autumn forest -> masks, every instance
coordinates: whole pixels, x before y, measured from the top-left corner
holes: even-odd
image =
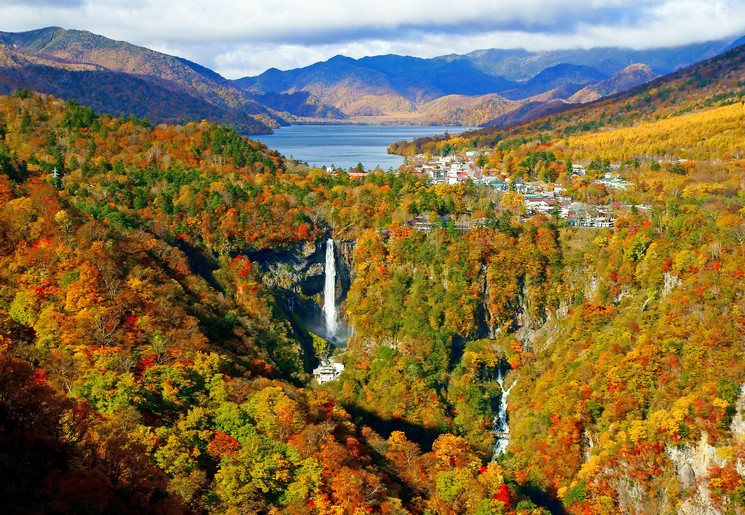
[[[410,171],[331,174],[287,158],[230,128],[205,121],[171,125],[99,113],[74,101],[22,89],[0,99],[0,476],[0,499],[8,513],[542,514],[555,513],[739,513],[745,512],[745,115],[745,49],[739,48],[624,93],[512,126],[393,144],[391,152],[440,155],[479,151],[479,163],[502,178],[562,186],[567,195],[590,206],[614,205],[619,213],[612,228],[578,228],[559,216],[526,215],[520,194],[477,183],[436,184]],[[338,298],[342,321],[354,331],[343,349],[329,345],[315,324],[323,304],[323,257],[328,237],[337,243]],[[495,453],[495,421],[504,398],[511,437],[504,452]],[[327,358],[345,365],[339,378],[319,385],[311,372]],[[616,190],[596,181],[608,174],[620,174],[632,187]],[[434,223],[424,232],[409,222],[422,214]],[[586,176],[571,173],[578,162],[588,170]]]

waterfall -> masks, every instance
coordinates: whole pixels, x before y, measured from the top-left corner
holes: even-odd
[[[507,418],[508,416],[508,406],[507,399],[511,391],[518,381],[519,376],[513,381],[509,388],[505,389],[505,383],[500,365],[498,371],[497,382],[500,386],[502,391],[499,408],[498,412],[493,421],[493,430],[496,436],[496,440],[493,451],[492,462],[505,452],[510,440],[510,431]]]
[[[645,301],[641,309],[641,312],[645,312],[644,311],[647,305],[651,298],[651,296],[650,295]]]
[[[337,334],[338,326],[335,302],[335,287],[336,277],[334,247],[334,240],[329,238],[326,247],[325,273],[324,296],[324,302],[323,311],[329,339],[334,340]]]

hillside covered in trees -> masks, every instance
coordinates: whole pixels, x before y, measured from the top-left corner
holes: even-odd
[[[16,33],[0,32],[0,93],[7,94],[24,87],[65,99],[72,99],[98,111],[120,116],[134,115],[158,123],[183,123],[190,120],[205,120],[233,127],[245,134],[264,134],[286,123],[283,117],[245,94],[220,75],[193,62],[120,41],[116,41],[85,31],[49,27],[42,29]]]
[[[745,51],[741,45],[720,55],[662,77],[626,92],[606,97],[578,107],[561,105],[529,122],[488,127],[456,135],[447,135],[394,144],[389,148],[390,152],[410,155],[423,152],[443,154],[462,152],[475,149],[493,149],[516,145],[518,140],[529,135],[537,136],[545,141],[553,140],[587,131],[605,131],[626,127],[635,127],[640,121],[654,121],[681,116],[691,112],[741,102],[745,93]]]
[[[372,173],[360,178],[308,168],[216,124],[153,125],[136,117],[116,118],[46,95],[23,91],[0,99],[0,434],[0,491],[7,510],[36,512],[395,513],[497,513],[738,512],[745,509],[744,455],[745,233],[745,163],[742,156],[742,50],[663,79],[648,89],[500,132],[413,143],[410,147],[435,153],[479,147],[483,165],[508,178],[562,185],[568,195],[587,204],[618,206],[614,229],[577,228],[554,216],[522,216],[519,194],[472,183],[434,185],[410,173]],[[309,329],[322,302],[324,241],[330,236],[339,244],[341,318],[355,329],[345,349],[334,357],[346,366],[339,379],[318,386],[309,373],[332,349]],[[494,418],[509,387],[507,411],[511,438],[504,453],[494,453]],[[609,172],[623,175],[631,187],[615,190],[593,180]],[[426,214],[432,225],[422,232],[407,222]],[[586,162],[587,176],[571,175],[572,163]]]

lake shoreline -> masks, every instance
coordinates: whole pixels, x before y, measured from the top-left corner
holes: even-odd
[[[473,127],[441,126],[390,125],[328,124],[297,124],[277,129],[270,135],[260,135],[252,138],[287,157],[307,163],[311,166],[324,167],[331,166],[335,168],[349,170],[361,163],[366,171],[379,167],[384,170],[398,169],[404,162],[403,156],[387,153],[388,146],[395,142],[449,133],[461,133]]]

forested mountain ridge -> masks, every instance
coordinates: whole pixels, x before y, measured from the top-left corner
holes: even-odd
[[[560,496],[572,512],[738,512],[743,507],[742,447],[743,367],[743,271],[745,267],[745,171],[742,157],[745,83],[744,48],[740,47],[631,91],[525,124],[393,146],[410,152],[455,153],[482,148],[481,164],[503,179],[540,180],[568,185],[572,198],[583,198],[595,211],[611,208],[614,198],[627,213],[615,221],[615,230],[560,230],[557,253],[548,261],[561,263],[556,271],[514,281],[521,263],[502,258],[494,277],[501,277],[505,286],[488,290],[500,292],[491,308],[506,306],[506,313],[519,314],[502,327],[504,352],[513,369],[506,378],[518,381],[510,395],[512,440],[501,463],[529,483],[533,477]],[[618,174],[634,183],[630,189],[615,190],[597,178]],[[477,346],[470,358],[483,367],[484,349]],[[515,193],[504,194],[504,205],[520,206]],[[575,163],[581,163],[589,176],[571,175]],[[516,309],[516,299],[523,299],[525,305]]]
[[[26,54],[7,48],[0,48],[0,59],[2,71],[0,78],[0,91],[6,94],[26,88],[69,99],[73,98],[83,104],[102,112],[124,116],[132,115],[149,119],[156,123],[175,123],[190,120],[209,120],[232,126],[246,133],[263,133],[271,130],[268,126],[242,111],[235,109],[219,107],[193,95],[177,84],[159,79],[109,71],[98,65],[71,63]]]
[[[578,513],[736,511],[744,507],[742,393],[745,332],[745,171],[742,159],[741,48],[640,90],[577,111],[588,118],[545,119],[489,134],[427,141],[418,148],[434,153],[479,148],[485,171],[560,192],[586,211],[612,210],[615,228],[576,228],[557,216],[527,215],[521,194],[472,183],[434,185],[407,172],[351,177],[297,164],[230,130],[207,122],[152,126],[139,118],[117,119],[53,97],[23,91],[0,100],[0,345],[3,370],[0,397],[0,467],[20,462],[25,470],[0,486],[11,508],[31,505],[38,511],[186,511],[281,513]],[[331,349],[306,329],[321,303],[324,244],[328,236],[339,242],[338,261],[350,278],[339,310],[356,331],[338,360],[347,367],[337,380],[311,388],[309,372]],[[494,454],[494,421],[504,390],[511,387],[507,408],[511,438],[504,453]],[[629,187],[616,189],[599,180],[606,174],[621,174]],[[591,123],[611,117],[618,128],[592,131]],[[584,163],[586,176],[572,175],[573,163]],[[414,218],[429,219],[427,230],[415,229]],[[32,415],[40,397],[46,399],[42,415]]]
[[[232,130],[206,123],[152,127],[138,118],[118,119],[52,97],[24,92],[0,99],[0,269],[0,326],[2,365],[0,452],[4,476],[18,478],[1,485],[6,509],[117,511],[231,511],[303,513],[387,511],[400,513],[418,506],[448,506],[451,494],[435,492],[439,473],[469,481],[469,504],[492,511],[523,496],[506,485],[502,468],[489,463],[462,438],[446,432],[421,448],[400,432],[375,433],[362,418],[354,420],[327,391],[303,388],[316,355],[327,352],[289,309],[290,301],[309,302],[288,283],[285,267],[273,274],[261,257],[268,251],[309,256],[308,249],[333,226],[347,227],[346,236],[390,221],[392,207],[382,207],[373,219],[357,200],[379,191],[378,199],[389,203],[405,188],[437,205],[445,201],[413,177],[376,174],[367,185],[287,162],[260,144],[243,139]],[[416,459],[422,472],[415,485],[400,477]],[[47,397],[43,418],[30,416],[37,397]],[[28,463],[22,474],[10,475],[12,463]]]
[[[116,41],[88,32],[51,27],[22,33],[0,33],[0,41],[5,47],[3,52],[17,54],[12,65],[6,61],[2,84],[4,93],[10,93],[15,88],[27,87],[66,98],[71,98],[102,111],[118,115],[134,114],[144,118],[148,113],[155,123],[206,119],[234,126],[247,133],[265,133],[285,122],[283,118],[252,99],[218,74],[194,63],[124,42]],[[88,66],[80,73],[81,66]]]

